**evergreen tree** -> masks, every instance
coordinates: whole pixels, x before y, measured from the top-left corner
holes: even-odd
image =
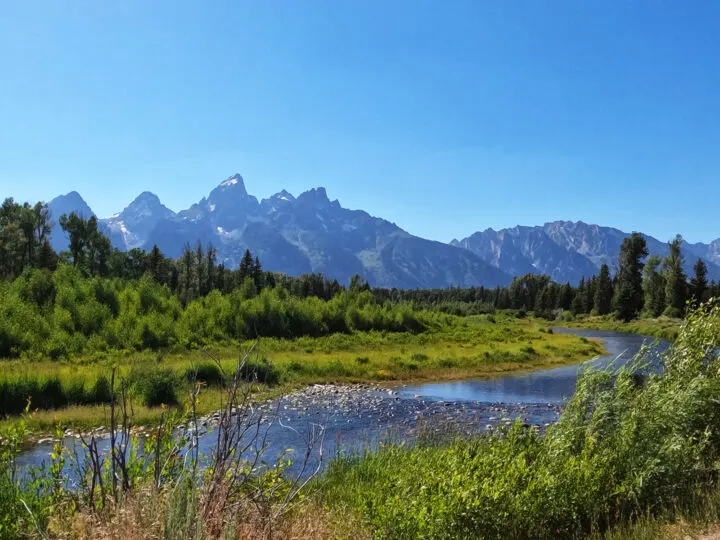
[[[682,237],[678,234],[675,239],[668,243],[669,253],[663,264],[663,271],[665,279],[665,289],[666,305],[665,314],[672,317],[680,317],[684,313],[685,305],[687,298],[687,279],[683,269],[683,257],[681,251]]]
[[[556,303],[556,307],[560,309],[566,310],[570,310],[572,305],[573,299],[573,292],[572,287],[569,282],[561,286],[558,295]]]
[[[708,271],[707,266],[702,259],[698,259],[693,268],[694,274],[690,281],[690,290],[693,302],[696,304],[700,304],[708,299],[708,288],[707,275]]]
[[[251,272],[251,276],[253,279],[258,290],[262,290],[265,286],[265,282],[264,275],[260,261],[258,257],[256,256],[253,263]]]
[[[617,278],[618,282],[614,299],[614,307],[620,320],[629,321],[636,317],[642,308],[643,301],[642,278],[643,260],[648,254],[645,238],[639,233],[633,232],[630,237],[626,238],[621,245]]]
[[[199,296],[204,296],[209,292],[206,272],[207,268],[205,265],[205,254],[201,242],[198,242],[196,246],[194,256],[196,271],[196,282],[195,289]]]
[[[581,277],[575,296],[572,303],[572,311],[574,315],[587,313],[586,304],[587,294],[585,278]]]
[[[599,315],[608,315],[612,310],[613,288],[612,281],[610,277],[609,268],[607,264],[603,264],[601,267],[597,282],[594,300],[594,312]]]
[[[181,301],[185,306],[197,297],[197,268],[195,255],[188,245],[183,249],[183,254],[178,263],[177,291]]]
[[[659,267],[662,261],[660,257],[656,255],[651,255],[647,260],[644,267],[643,274],[644,311],[647,316],[653,317],[657,317],[661,315],[665,308],[665,278],[659,270]]]
[[[247,248],[239,265],[238,280],[239,284],[240,283],[244,282],[245,278],[252,277],[254,266],[254,260],[250,251]]]
[[[549,302],[549,289],[547,285],[538,292],[535,302],[535,311],[536,316],[541,317],[548,318],[550,313],[551,309]]]
[[[208,294],[214,289],[218,288],[218,279],[216,263],[217,253],[215,249],[211,246],[209,246],[205,254],[205,285],[204,294]]]
[[[165,265],[164,257],[156,243],[150,253],[148,259],[148,268],[154,280],[159,283],[167,283],[167,272]]]
[[[597,276],[592,276],[590,280],[586,282],[585,296],[584,303],[584,313],[592,313],[594,310],[594,306],[595,298],[597,287]]]

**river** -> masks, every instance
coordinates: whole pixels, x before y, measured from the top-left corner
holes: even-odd
[[[574,392],[578,370],[582,364],[486,379],[404,385],[384,389],[362,386],[315,385],[280,399],[260,405],[253,412],[261,420],[269,445],[263,457],[265,461],[271,462],[288,449],[296,470],[300,467],[309,439],[317,439],[310,466],[315,466],[321,457],[319,451],[321,442],[323,463],[340,452],[352,452],[375,448],[380,441],[412,441],[418,434],[449,433],[468,435],[486,432],[500,425],[507,425],[518,418],[542,431],[559,417],[563,402]],[[588,361],[594,366],[603,367],[614,361],[621,363],[630,359],[644,343],[655,341],[644,336],[606,331],[555,328],[555,332],[569,333],[602,340],[609,355]],[[52,443],[35,444],[17,458],[21,471],[41,464],[47,460],[52,448]],[[216,436],[209,423],[199,440],[201,453],[211,453]],[[668,342],[659,341],[653,348],[654,355],[668,348]],[[71,448],[80,442],[71,437],[63,440],[66,447]],[[105,439],[102,444],[108,448],[109,442]]]

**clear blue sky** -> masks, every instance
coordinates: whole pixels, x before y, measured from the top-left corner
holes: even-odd
[[[0,9],[0,196],[42,201],[76,189],[102,217],[120,210],[142,190],[152,190],[173,210],[185,209],[231,173],[242,173],[249,191],[261,198],[285,188],[294,193],[322,185],[346,207],[361,208],[395,222],[415,234],[444,241],[480,230],[569,218],[647,232],[666,240],[679,231],[691,242],[720,237],[720,2],[606,1],[491,1],[355,0],[159,1],[39,1],[3,3]]]

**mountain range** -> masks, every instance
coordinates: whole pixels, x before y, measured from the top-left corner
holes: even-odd
[[[354,274],[360,274],[374,286],[405,288],[432,288],[505,285],[515,276],[527,273],[545,273],[558,282],[576,283],[582,278],[596,274],[603,262],[615,269],[620,245],[628,233],[612,228],[578,222],[558,221],[539,226],[519,226],[498,231],[487,229],[447,244],[414,236],[391,222],[362,211],[343,208],[337,200],[330,201],[323,187],[311,189],[296,197],[284,190],[262,201],[247,193],[242,176],[236,174],[223,181],[204,198],[187,209],[176,213],[165,206],[154,193],[144,192],[119,213],[99,222],[115,247],[122,250],[137,248],[148,250],[156,245],[169,257],[179,257],[185,246],[200,243],[216,248],[219,260],[231,267],[237,266],[246,248],[259,257],[265,269],[296,275],[317,271],[346,284]],[[720,279],[720,243],[720,238],[708,244],[683,244],[688,273],[697,258],[703,258],[708,266],[710,279]],[[48,204],[53,220],[73,211],[85,217],[96,215],[76,191],[54,199]],[[56,225],[51,238],[56,251],[67,250],[68,238]],[[649,253],[664,256],[668,252],[667,244],[647,235]]]

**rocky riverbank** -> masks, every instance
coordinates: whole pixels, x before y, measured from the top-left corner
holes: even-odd
[[[368,384],[356,385],[314,384],[276,399],[254,405],[253,414],[261,414],[261,423],[279,422],[291,426],[313,424],[332,430],[342,426],[344,431],[372,430],[376,439],[381,431],[388,438],[414,437],[422,433],[447,432],[468,435],[485,432],[498,426],[509,425],[517,418],[521,418],[524,423],[542,431],[559,416],[562,407],[552,404],[496,404],[471,401],[445,401],[429,399],[416,395],[409,397],[398,391],[402,387],[390,388]],[[78,439],[92,436],[106,440],[110,435],[107,426],[99,426],[91,431],[78,432],[68,429],[63,432],[64,439]],[[216,427],[220,419],[220,412],[214,412],[198,419],[198,428],[201,436]],[[141,437],[149,437],[154,429],[150,426],[137,425],[131,428],[131,434]],[[40,446],[60,442],[56,437],[44,437],[33,441]]]

